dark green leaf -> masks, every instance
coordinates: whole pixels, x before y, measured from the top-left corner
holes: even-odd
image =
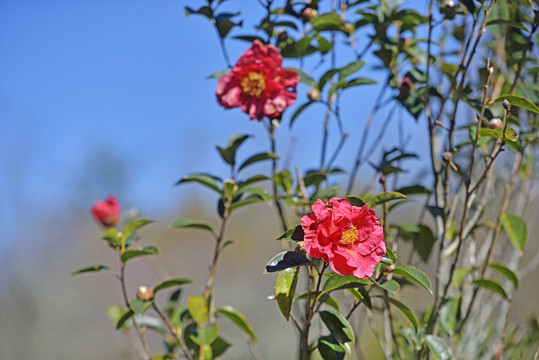
[[[358,71],[365,65],[365,61],[357,60],[359,61],[354,61],[343,67],[339,69],[340,79],[344,79]]]
[[[527,239],[527,228],[526,224],[522,218],[516,215],[503,213],[505,214],[501,214],[500,218],[503,228],[513,245],[518,251],[522,256],[524,246],[525,246]]]
[[[128,261],[130,259],[136,257],[148,255],[155,255],[159,254],[159,252],[157,248],[153,246],[147,246],[142,249],[131,249],[127,250],[122,253],[121,258],[124,263]]]
[[[208,175],[202,174],[191,174],[193,175],[188,175],[179,180],[175,185],[179,185],[183,183],[191,182],[195,182],[200,184],[217,192],[217,193],[221,194],[221,191],[216,181],[216,178]]]
[[[91,265],[93,266],[89,266],[73,271],[70,275],[72,276],[88,272],[109,272],[113,271],[108,267],[103,265]]]
[[[289,268],[294,267],[305,264],[310,264],[310,261],[303,255],[297,252],[293,251],[284,251],[274,256],[267,264],[266,267],[266,272],[268,273],[280,271]]]
[[[188,7],[184,7],[184,10],[186,17],[190,15],[197,14],[202,15],[208,18],[208,19],[212,19],[213,17],[213,12],[209,6],[203,6],[197,10],[193,10],[192,8]]]
[[[360,197],[352,196],[346,196],[346,198],[350,203],[353,206],[361,207],[365,206],[366,202],[362,199]]]
[[[304,231],[299,222],[295,223],[295,224],[279,237],[278,236],[277,240],[286,239],[290,239],[296,241],[303,241],[304,235]]]
[[[168,280],[162,282],[154,288],[153,292],[156,294],[160,291],[164,289],[176,286],[181,286],[185,284],[189,284],[192,283],[192,280],[185,278],[177,278]]]
[[[512,282],[516,289],[519,285],[519,280],[517,275],[516,274],[516,273],[511,270],[506,266],[502,264],[492,263],[488,264],[488,266],[492,269],[503,275]]]
[[[396,192],[385,192],[387,193],[382,193],[375,196],[373,198],[369,203],[369,206],[372,208],[385,202],[402,199],[406,199],[408,198],[404,195],[400,193]]]
[[[214,234],[213,228],[209,225],[204,223],[196,222],[191,220],[183,219],[179,219],[181,220],[176,220],[171,223],[169,227],[178,229],[179,228],[190,228],[203,230],[208,231]]]
[[[280,271],[276,281],[275,290],[276,298],[279,307],[282,313],[285,317],[287,321],[289,320],[291,308],[293,302],[295,290],[297,282],[297,273],[296,269],[292,268],[287,268],[287,269]]]
[[[310,102],[305,103],[298,108],[296,110],[292,116],[290,120],[290,125],[288,126],[292,127],[293,124],[297,117],[309,106],[315,102],[312,101],[308,101]]]
[[[278,156],[272,153],[260,153],[252,156],[248,159],[239,167],[238,171],[240,171],[244,168],[254,163],[261,161],[274,159],[278,159]]]
[[[130,309],[121,317],[116,325],[116,330],[120,329],[124,323],[128,320],[134,315],[134,311]]]
[[[232,307],[230,306],[223,306],[225,307],[217,308],[217,312],[225,316],[233,322],[247,335],[254,341],[256,342],[257,338],[254,330],[247,320],[244,315]]]
[[[428,226],[422,224],[418,226],[418,232],[414,239],[414,248],[424,262],[427,263],[430,256],[433,248],[436,241],[436,237],[432,231]]]
[[[412,311],[405,305],[396,299],[381,295],[380,295],[379,295],[373,297],[377,297],[382,298],[391,304],[396,306],[410,321],[416,330],[417,332],[419,325],[419,324],[416,317]]]
[[[344,348],[348,354],[351,354],[352,350],[354,346],[355,338],[354,333],[351,326],[344,316],[338,312],[333,310],[325,310],[319,312],[321,318],[324,323],[329,330],[331,334]]]
[[[351,275],[347,276],[343,276],[338,274],[330,274],[324,284],[321,292],[318,297],[318,301],[326,294],[332,291],[343,289],[353,288],[357,288],[363,285],[373,284],[370,280],[366,279],[358,279]]]
[[[235,163],[235,158],[236,152],[239,146],[246,140],[251,136],[247,135],[235,134],[231,136],[229,140],[226,148],[217,147],[217,148],[223,159],[228,164],[233,166]]]
[[[368,293],[364,287],[359,287],[356,289],[349,289],[348,291],[352,293],[356,299],[357,299],[364,303],[368,308],[372,310],[372,305],[369,293]]]
[[[317,84],[311,76],[310,76],[302,70],[298,68],[285,68],[285,69],[294,71],[298,74],[300,83],[303,83],[312,87],[315,88],[317,87]]]
[[[481,278],[473,281],[473,284],[486,289],[501,296],[503,298],[507,300],[509,300],[509,298],[506,292],[501,285],[496,281],[491,279]]]
[[[332,86],[331,87],[328,93],[328,97],[331,97],[336,91],[360,85],[365,85],[376,84],[376,81],[373,80],[368,78],[357,78],[347,81],[341,81],[337,83]]]
[[[538,107],[530,101],[529,100],[517,95],[502,95],[492,102],[494,103],[499,102],[503,102],[503,100],[508,100],[512,106],[515,106],[523,108],[531,111],[535,113],[539,113],[539,107]]]
[[[405,265],[401,265],[396,267],[392,272],[403,276],[415,282],[423,287],[432,294],[432,286],[430,280],[426,274],[422,271],[414,267]]]
[[[195,321],[199,324],[205,324],[208,320],[208,309],[206,301],[203,297],[193,295],[188,298],[187,302],[187,306],[190,314]]]
[[[507,20],[499,19],[495,19],[497,20],[492,20],[487,22],[486,26],[497,25],[503,25],[512,27],[520,29],[528,33],[529,33],[529,31],[527,27],[521,23],[516,22]]]
[[[150,220],[138,219],[140,220],[135,220],[131,221],[124,226],[121,236],[121,241],[124,245],[126,244],[126,240],[137,231],[144,226],[154,222],[154,221]]]
[[[238,182],[238,186],[239,190],[241,190],[251,185],[262,181],[269,180],[270,180],[270,178],[264,175],[255,175],[251,177],[244,181]]]
[[[323,360],[343,360],[346,354],[345,350],[333,336],[329,335],[330,336],[323,336],[318,339],[318,350]]]
[[[292,186],[292,178],[290,173],[288,170],[284,170],[275,174],[274,179],[275,182],[278,187],[286,193],[289,194],[291,190]]]
[[[451,358],[451,354],[449,348],[441,338],[437,336],[429,334],[425,336],[425,341],[430,351],[434,354],[441,360],[447,360]]]
[[[397,190],[395,191],[397,192],[407,196],[411,195],[415,195],[430,194],[431,192],[432,191],[420,185],[411,185],[413,186],[404,187]]]
[[[471,14],[474,14],[475,12],[475,5],[473,0],[460,0],[460,1],[468,10]]]

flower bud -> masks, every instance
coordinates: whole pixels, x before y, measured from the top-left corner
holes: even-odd
[[[389,265],[387,265],[383,267],[383,275],[386,276],[394,270],[395,270],[396,266],[393,264]]]
[[[288,38],[288,34],[286,30],[284,29],[279,29],[277,32],[277,39],[279,42],[283,42],[287,40]]]
[[[106,200],[101,200],[96,202],[91,208],[91,212],[95,219],[99,222],[104,226],[109,227],[117,226],[120,220],[121,212],[121,207],[117,199],[114,195],[110,195]]]
[[[489,123],[489,127],[492,129],[497,129],[503,127],[503,125],[504,125],[502,120],[498,118],[492,118]]]
[[[349,35],[354,32],[355,28],[353,24],[348,22],[346,22],[345,25],[345,30],[347,35]]]
[[[308,254],[306,253],[304,241],[299,241],[296,246],[295,248],[295,252],[299,253],[303,255],[304,255]]]
[[[404,97],[408,95],[409,94],[412,87],[412,82],[410,78],[406,77],[404,77],[398,84],[397,88],[398,88],[400,97]]]
[[[387,180],[385,175],[381,175],[379,179],[379,183],[381,184],[385,184],[386,183],[386,179]]]
[[[509,111],[511,109],[511,105],[509,101],[507,99],[503,100],[503,104],[502,102],[504,109],[505,107],[505,110]]]
[[[316,88],[311,88],[313,89],[309,90],[308,94],[307,94],[310,101],[315,101],[313,102],[320,101],[321,97],[321,95],[320,90]]]
[[[301,11],[301,15],[302,19],[304,22],[308,22],[312,20],[318,16],[318,14],[317,10],[310,7],[306,7]]]
[[[443,161],[447,163],[451,162],[453,158],[453,154],[451,152],[447,151],[442,154],[442,157]]]
[[[137,293],[136,295],[139,300],[145,301],[149,301],[153,299],[154,295],[154,293],[152,289],[145,286],[140,286],[137,291]]]

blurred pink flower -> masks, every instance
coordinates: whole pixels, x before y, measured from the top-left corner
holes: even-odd
[[[109,227],[115,226],[120,222],[121,209],[120,205],[117,199],[114,195],[110,195],[106,200],[100,200],[95,203],[91,208],[91,212],[97,221],[103,225]]]
[[[282,69],[282,57],[278,49],[271,45],[264,45],[255,40],[252,45],[240,58],[230,73],[220,78],[216,91],[218,102],[227,109],[237,107],[248,114],[251,120],[256,118],[260,120],[265,116],[271,119],[280,116],[284,110],[295,102],[297,96],[296,91],[296,86],[299,80],[297,73],[293,70]]]
[[[375,267],[385,254],[386,250],[383,238],[383,229],[374,211],[365,207],[352,206],[346,198],[332,198],[326,203],[319,199],[312,206],[313,213],[305,216],[300,221],[305,234],[304,238],[306,251],[311,257],[320,258],[329,263],[332,270],[342,276],[352,275],[357,278],[364,279],[372,276]]]

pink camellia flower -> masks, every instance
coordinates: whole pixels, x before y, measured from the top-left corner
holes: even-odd
[[[102,200],[98,201],[92,206],[91,211],[96,220],[105,226],[110,227],[115,226],[120,222],[121,209],[120,205],[117,199],[114,195],[110,195],[106,200]]]
[[[332,270],[342,276],[352,275],[357,278],[364,279],[372,276],[375,267],[385,254],[386,250],[383,238],[383,229],[374,211],[365,207],[352,206],[346,198],[332,198],[326,203],[319,199],[312,206],[313,213],[305,216],[301,219],[301,225],[304,231],[305,250],[311,257],[320,258],[329,263]]]
[[[271,45],[264,45],[255,40],[252,45],[240,58],[230,73],[220,78],[216,91],[218,102],[227,109],[238,107],[249,115],[251,120],[256,118],[260,120],[265,116],[271,119],[281,115],[285,108],[293,104],[297,98],[296,88],[299,78],[296,72],[292,70],[286,70],[282,68],[282,57],[277,48]]]

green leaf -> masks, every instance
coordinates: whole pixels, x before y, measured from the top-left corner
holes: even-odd
[[[503,275],[512,282],[516,289],[519,285],[519,281],[518,277],[515,272],[514,272],[504,265],[502,264],[493,263],[489,263],[488,266],[492,269]]]
[[[382,193],[375,196],[372,199],[369,203],[369,206],[372,208],[383,203],[390,201],[402,199],[406,199],[408,198],[404,195],[400,193],[396,192],[385,192],[387,193]]]
[[[305,256],[297,252],[293,251],[283,251],[274,256],[266,265],[266,272],[269,273],[283,270],[289,268],[311,263]]]
[[[440,328],[452,337],[456,328],[457,324],[460,320],[461,314],[460,308],[461,302],[460,296],[456,298],[448,298],[442,306],[440,310]]]
[[[355,338],[353,330],[351,326],[344,316],[338,312],[333,310],[324,310],[319,312],[320,317],[332,335],[338,343],[342,345],[348,354],[351,354],[352,350],[354,346]]]
[[[136,314],[141,314],[145,311],[152,305],[153,301],[144,301],[137,299],[133,299],[129,301],[129,304],[132,311]]]
[[[392,279],[390,279],[378,284],[379,286],[388,291],[392,293],[396,293],[400,288],[400,286],[398,282]]]
[[[455,269],[453,277],[452,283],[455,288],[458,288],[466,276],[473,271],[477,270],[477,268],[461,268],[463,267]]]
[[[354,61],[339,69],[340,79],[344,79],[349,76],[360,70],[365,64],[365,62],[360,60],[356,60],[358,61]]]
[[[496,281],[491,279],[481,278],[473,281],[473,284],[486,289],[501,296],[503,298],[507,300],[509,300],[509,298],[506,292],[501,285]]]
[[[359,197],[353,196],[345,196],[352,206],[363,207],[366,203],[364,200]]]
[[[320,15],[313,19],[311,23],[314,30],[320,32],[320,31],[335,30],[339,30],[343,31],[346,29],[344,20],[336,13],[328,13]]]
[[[343,276],[338,274],[330,274],[324,284],[321,292],[318,297],[319,301],[323,296],[332,291],[353,288],[357,288],[363,285],[368,285],[373,283],[367,279],[358,279],[351,275],[347,276]]]
[[[279,237],[278,236],[277,240],[288,239],[296,241],[303,241],[304,237],[304,232],[300,222],[296,222],[295,224]]]
[[[445,342],[439,337],[434,335],[429,334],[425,336],[425,341],[430,351],[434,354],[441,360],[446,360],[451,359],[451,354],[449,349]]]
[[[140,220],[135,220],[131,221],[124,226],[121,237],[122,241],[126,241],[125,240],[123,240],[128,238],[138,230],[144,226],[154,222],[154,221],[150,220],[138,219]]]
[[[247,320],[244,315],[232,307],[230,306],[223,306],[225,307],[217,308],[217,312],[223,315],[229,319],[233,322],[247,335],[254,341],[256,342],[257,338],[254,330]]]
[[[214,234],[214,232],[213,228],[209,225],[208,224],[194,221],[185,219],[180,219],[172,222],[169,226],[171,228],[177,228],[175,229],[184,228],[190,228],[203,230],[208,231],[213,234]]]
[[[358,78],[347,81],[340,81],[332,86],[331,87],[328,93],[328,97],[331,97],[336,91],[360,85],[365,85],[376,84],[376,81],[373,80],[368,78]]]
[[[277,159],[278,159],[278,156],[273,153],[260,153],[255,155],[254,155],[249,158],[244,162],[242,164],[239,168],[238,171],[240,171],[244,168],[254,163],[266,160]]]
[[[266,199],[256,196],[257,197],[252,197],[246,198],[242,200],[234,202],[229,208],[229,212],[231,213],[239,208],[256,203],[264,202],[268,201]]]
[[[318,339],[318,344],[317,348],[323,360],[343,360],[345,356],[345,350],[333,336],[329,335],[330,336],[323,336]]]
[[[219,334],[220,330],[218,324],[212,323],[203,328],[197,326],[197,332],[196,336],[191,334],[190,336],[193,341],[200,346],[211,345],[217,338]]]
[[[213,358],[217,358],[220,357],[231,345],[220,337],[218,337],[211,345]]]
[[[292,186],[292,178],[290,173],[288,170],[284,170],[275,174],[274,179],[274,181],[279,188],[285,192],[285,193],[290,194],[290,193]]]
[[[529,100],[517,95],[502,95],[493,101],[492,103],[503,102],[503,100],[508,100],[512,106],[515,106],[526,109],[535,113],[539,113],[539,107],[538,107],[530,101]]]
[[[189,284],[192,283],[192,280],[185,278],[177,278],[168,280],[162,282],[155,287],[153,291],[155,295],[156,293],[164,289],[176,286],[181,286],[185,284]]]
[[[522,256],[523,250],[527,240],[527,225],[523,219],[516,215],[502,213],[500,218],[503,228],[513,245]]]
[[[113,227],[111,227],[102,235],[102,239],[107,241],[108,244],[112,247],[119,247],[120,245],[120,241],[119,234],[117,229]]]
[[[412,195],[417,195],[430,194],[431,190],[424,187],[420,185],[411,185],[413,186],[409,186],[401,188],[395,191],[397,192],[407,196]]]
[[[473,0],[460,0],[460,1],[468,10],[471,14],[474,14],[475,12],[475,5]]]
[[[287,321],[289,320],[291,308],[293,302],[295,290],[297,283],[297,274],[296,269],[292,268],[287,268],[287,269],[280,271],[276,281],[275,292],[278,305],[282,313],[285,317]]]
[[[118,321],[116,325],[116,330],[120,329],[124,323],[128,320],[134,315],[134,311],[133,310],[129,309]]]
[[[214,177],[204,174],[191,174],[193,175],[188,175],[179,180],[176,184],[177,185],[178,185],[189,182],[195,182],[200,184],[218,193],[219,194],[221,194],[221,190],[218,185],[216,180],[219,178]]]
[[[90,266],[84,267],[74,271],[70,274],[72,276],[88,272],[112,272],[112,271],[109,267],[102,265],[94,265]]]
[[[503,130],[502,128],[498,129],[482,128],[479,131],[479,135],[482,137],[489,137],[498,138],[502,139],[504,136]],[[508,127],[505,132],[505,139],[512,141],[516,141],[518,139],[518,135],[514,129]]]
[[[397,307],[410,321],[416,330],[417,331],[419,326],[418,321],[416,317],[412,311],[405,305],[397,300],[396,299],[381,295],[377,295],[373,297],[376,297],[381,298],[385,300],[391,304]]]
[[[131,249],[127,250],[122,253],[121,258],[124,263],[128,261],[130,259],[136,257],[148,255],[155,255],[159,254],[159,252],[157,248],[153,246],[147,246],[142,249]]]
[[[430,256],[433,248],[436,241],[436,237],[432,231],[428,226],[422,224],[418,226],[419,231],[414,239],[414,248],[424,262],[427,263]]]
[[[352,289],[348,289],[349,292],[353,294],[356,299],[359,300],[365,304],[368,308],[372,310],[372,304],[369,293],[367,291],[364,287],[357,287],[359,288]]]
[[[529,33],[529,31],[527,27],[521,23],[500,19],[495,19],[497,20],[492,20],[487,22],[486,26],[497,25],[503,25],[512,27],[520,29],[528,33]]]
[[[303,104],[295,110],[295,111],[291,117],[289,125],[290,129],[299,115],[308,107],[315,102],[311,101],[310,101]]]
[[[405,265],[401,265],[396,267],[392,272],[403,276],[415,282],[423,287],[432,294],[432,287],[431,282],[427,275],[422,271],[414,267]]]
[[[212,74],[207,77],[209,79],[217,78],[218,79],[228,74],[233,70],[229,68],[222,70],[216,72]]]
[[[270,180],[270,178],[264,175],[254,175],[246,180],[237,183],[238,185],[239,190],[241,190],[251,185],[262,181],[269,180]]]
[[[317,84],[311,76],[310,76],[302,70],[298,68],[285,68],[285,70],[292,70],[296,72],[298,74],[299,78],[299,82],[315,88],[317,87]]]
[[[194,320],[199,324],[205,324],[208,320],[208,309],[206,301],[203,297],[194,295],[189,297],[187,301],[187,305],[189,312]]]
[[[222,157],[224,161],[230,165],[235,166],[235,160],[236,152],[239,146],[246,140],[251,136],[249,135],[236,134],[230,137],[226,148],[217,147],[218,150]]]

